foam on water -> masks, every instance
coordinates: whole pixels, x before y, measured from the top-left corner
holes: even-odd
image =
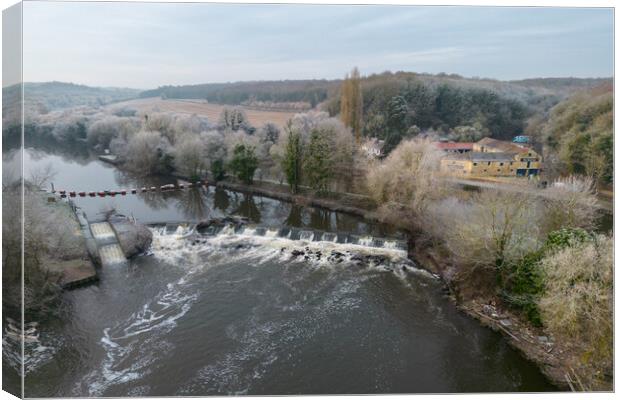
[[[279,230],[277,229],[267,229],[266,233],[265,234],[266,237],[274,238],[278,236]]]
[[[38,330],[38,324],[35,322],[25,323],[23,340],[24,346],[24,371],[26,375],[38,369],[53,359],[58,350],[61,346],[60,338],[53,336],[50,337],[46,336],[44,338]],[[3,349],[3,357],[9,365],[21,375],[21,365],[22,361],[21,346],[22,337],[20,329],[12,323],[8,323],[2,339]]]
[[[192,226],[182,226],[173,231],[161,227],[153,229],[152,256],[182,271],[181,277],[167,285],[161,292],[124,320],[104,329],[100,342],[106,354],[99,368],[91,371],[75,389],[75,395],[103,396],[111,386],[138,380],[147,374],[156,361],[173,351],[173,345],[166,340],[168,333],[176,327],[179,319],[183,318],[197,300],[201,292],[191,275],[205,272],[214,265],[248,259],[247,265],[258,268],[270,260],[280,261],[287,267],[296,263],[304,263],[314,267],[332,269],[338,265],[342,267],[360,262],[359,254],[370,256],[365,262],[368,270],[393,271],[403,282],[411,278],[402,270],[421,274],[406,258],[406,252],[397,248],[369,247],[361,244],[339,243],[335,234],[323,234],[320,241],[312,241],[315,231],[300,231],[300,241],[278,236],[281,230],[248,228],[236,230],[234,226],[225,226],[217,235],[203,236],[195,232]],[[246,393],[251,383],[262,376],[274,360],[277,346],[287,343],[286,335],[294,335],[287,340],[303,338],[324,327],[320,322],[326,312],[336,309],[353,309],[359,306],[357,297],[351,295],[368,276],[360,273],[340,285],[322,304],[301,320],[297,317],[274,325],[274,322],[245,321],[246,326],[241,330],[247,333],[240,339],[243,345],[239,350],[202,368],[193,380],[187,382],[182,393],[196,393],[196,387],[218,388],[220,393],[236,388],[231,394]],[[252,369],[252,376],[238,374],[250,359],[261,360]],[[387,264],[375,263],[373,256],[388,260]],[[303,251],[306,256],[294,256],[293,250]],[[334,262],[334,253],[340,261]],[[282,311],[290,310],[289,304]]]
[[[184,316],[190,309],[192,304],[197,300],[199,291],[189,284],[191,275],[199,271],[203,264],[188,255],[186,243],[191,227],[179,228],[171,235],[166,235],[166,227],[153,230],[152,252],[154,256],[184,268],[184,274],[174,282],[170,283],[153,298],[123,321],[104,329],[99,343],[107,353],[99,368],[86,375],[83,380],[75,389],[75,394],[80,395],[86,391],[89,396],[100,396],[111,386],[136,380],[147,374],[154,361],[172,350],[172,345],[165,340],[166,335],[178,325],[176,321]]]
[[[279,361],[290,361],[295,355],[296,347],[306,343],[321,332],[334,329],[334,321],[328,317],[336,313],[347,313],[361,306],[361,299],[355,295],[367,277],[359,276],[358,277],[335,283],[333,288],[326,290],[326,295],[321,297],[319,303],[311,306],[300,305],[296,312],[283,312],[277,321],[262,319],[260,311],[255,309],[244,319],[238,321],[227,327],[226,332],[227,336],[238,344],[236,349],[213,360],[208,360],[208,364],[201,368],[194,377],[184,384],[178,394],[182,395],[203,394],[226,394],[233,395],[248,394],[254,384],[262,379],[269,370],[271,365]],[[286,354],[280,350],[284,347],[290,350]],[[277,301],[268,301],[272,305],[277,306]]]

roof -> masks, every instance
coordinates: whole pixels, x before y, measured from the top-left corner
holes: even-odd
[[[504,152],[511,152],[518,153],[524,151],[524,147],[514,143],[495,139],[488,137],[486,137],[477,142],[478,145],[483,146],[495,149]]]
[[[362,143],[362,147],[369,148],[373,148],[381,150],[383,148],[385,141],[383,140],[379,140],[376,138],[371,138]]]
[[[473,143],[471,142],[436,142],[434,143],[436,147],[442,150],[469,150],[473,149]]]
[[[498,161],[505,161],[507,162],[516,160],[514,158],[517,153],[513,152],[467,152],[469,153],[455,154],[451,154],[444,157],[445,159],[456,160],[469,160],[475,162]]]

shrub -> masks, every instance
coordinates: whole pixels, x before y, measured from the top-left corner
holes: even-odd
[[[559,251],[572,245],[576,245],[592,239],[592,234],[580,228],[564,228],[557,231],[551,232],[540,249],[527,254],[517,262],[507,265],[500,277],[501,296],[509,305],[524,312],[527,318],[536,326],[542,326],[542,321],[538,304],[544,292],[545,282],[541,262],[546,255]]]
[[[543,322],[548,331],[557,339],[566,341],[579,352],[579,358],[574,364],[582,366],[576,372],[583,382],[586,388],[596,389],[613,371],[613,238],[602,235],[594,235],[583,241],[581,234],[577,234],[577,240],[560,238],[559,243],[570,243],[567,247],[550,253],[542,259],[541,263],[545,278],[545,291],[539,302],[540,310]]]
[[[592,178],[587,177],[569,176],[569,177],[557,179],[548,188],[544,190],[545,199],[543,203],[545,208],[542,221],[542,225],[545,232],[552,232],[564,228],[582,228],[588,230],[595,228],[595,224],[598,213],[597,199],[595,189],[595,183]]]
[[[543,291],[544,287],[543,274],[540,266],[540,262],[543,256],[544,252],[541,250],[529,253],[515,263],[507,265],[501,275],[500,289],[503,300],[509,305],[524,312],[529,321],[538,326],[542,325],[541,317],[538,307],[538,302]]]

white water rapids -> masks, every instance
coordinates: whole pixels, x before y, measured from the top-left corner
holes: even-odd
[[[127,319],[105,329],[100,342],[105,349],[106,356],[98,370],[91,371],[75,389],[76,395],[86,390],[90,396],[101,396],[111,386],[136,380],[148,373],[156,361],[173,350],[173,345],[166,340],[167,334],[177,326],[177,321],[185,315],[200,296],[200,288],[193,283],[193,276],[206,273],[210,267],[223,263],[230,263],[241,260],[257,267],[269,261],[285,263],[305,263],[314,268],[345,268],[358,260],[356,255],[383,256],[387,261],[380,265],[373,265],[374,261],[370,258],[368,267],[384,271],[388,269],[405,282],[409,273],[431,278],[431,274],[415,267],[406,258],[406,252],[391,246],[378,248],[365,246],[366,242],[359,244],[343,244],[335,242],[335,234],[327,235],[331,242],[312,241],[313,232],[301,231],[299,240],[278,237],[278,230],[268,229],[258,236],[256,228],[243,228],[236,234],[234,227],[226,226],[216,236],[201,236],[194,233],[194,228],[180,226],[172,233],[164,227],[153,229],[152,256],[172,266],[179,266],[185,270],[182,278],[168,284],[166,289],[150,300]],[[222,376],[222,371],[216,372],[217,364],[200,371],[198,376],[206,376],[210,372]],[[328,256],[333,252],[338,253],[339,262],[337,267],[333,257]],[[197,382],[188,382],[186,390],[193,388]],[[294,256],[294,251],[304,252],[304,256]],[[318,251],[325,256],[317,257]]]

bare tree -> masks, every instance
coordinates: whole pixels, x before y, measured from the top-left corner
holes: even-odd
[[[369,169],[367,176],[367,184],[368,192],[380,206],[390,203],[394,203],[405,206],[415,213],[422,214],[429,203],[442,197],[445,190],[445,184],[439,172],[441,154],[430,141],[422,139],[414,139],[401,142],[388,158],[375,168]]]
[[[454,200],[430,207],[426,225],[436,236],[440,237],[456,262],[461,268],[461,276],[466,277],[477,269],[497,270],[520,259],[526,254],[538,248],[541,242],[541,232],[538,226],[539,209],[532,206],[531,197],[526,194],[491,190],[486,190],[476,195],[469,201],[460,201]]]
[[[57,173],[56,169],[52,165],[51,163],[48,163],[43,166],[37,166],[32,168],[29,173],[28,182],[35,187],[40,189],[44,189],[46,185],[50,183],[56,175]]]
[[[550,232],[562,228],[574,228],[576,227],[590,230],[594,228],[596,224],[596,220],[599,212],[595,181],[591,178],[587,177],[570,176],[565,178],[559,178],[552,183],[544,190],[545,198],[544,203],[545,211],[543,215],[542,224],[545,231]]]

